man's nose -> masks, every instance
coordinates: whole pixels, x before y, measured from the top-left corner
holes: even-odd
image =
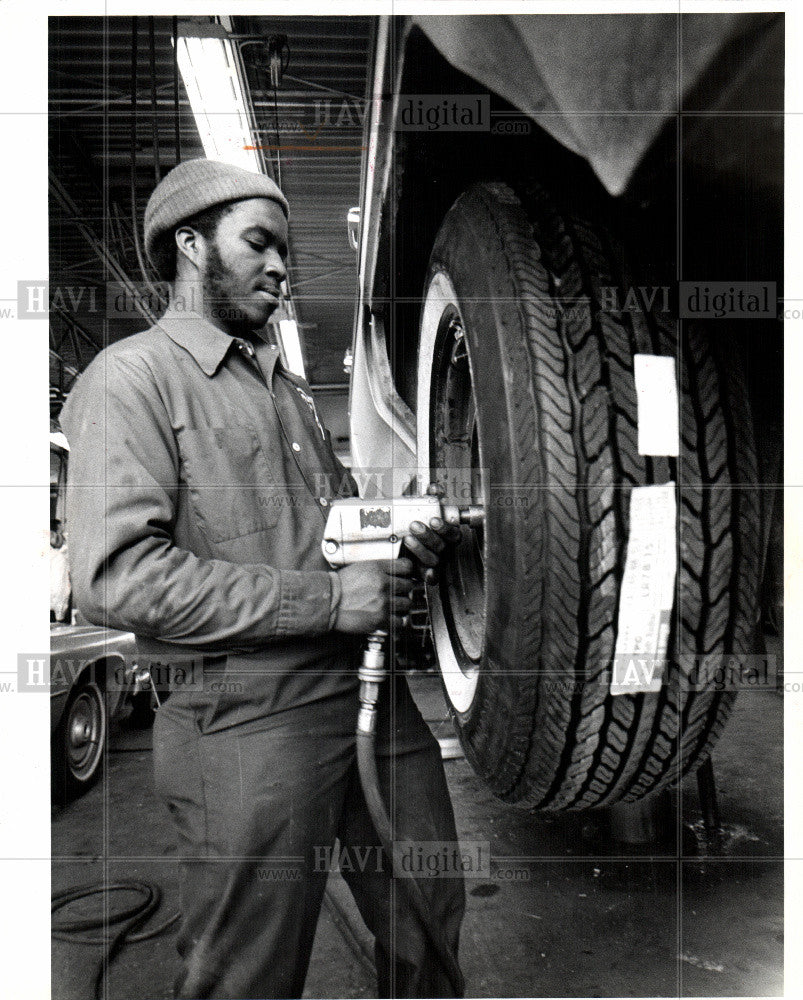
[[[286,267],[282,257],[276,250],[269,250],[265,263],[265,273],[279,282],[283,282],[287,275]]]

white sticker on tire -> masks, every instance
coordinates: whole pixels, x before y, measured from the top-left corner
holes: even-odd
[[[637,397],[638,450],[641,455],[660,456],[677,456],[679,447],[679,411],[675,357],[634,354],[634,374]]]
[[[632,489],[630,507],[630,529],[618,613],[618,629],[612,668],[610,689],[611,695],[630,694],[660,690],[664,672],[670,625],[677,565],[675,483],[663,484]]]

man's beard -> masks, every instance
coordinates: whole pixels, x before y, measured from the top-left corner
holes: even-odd
[[[249,317],[237,301],[231,297],[230,289],[235,280],[231,272],[223,262],[216,244],[210,240],[208,247],[207,264],[203,280],[204,298],[214,319],[220,319],[233,335],[243,335],[260,328],[265,323]]]

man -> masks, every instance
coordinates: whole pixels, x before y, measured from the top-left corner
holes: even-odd
[[[104,350],[81,376],[60,417],[71,446],[69,497],[75,602],[90,620],[136,633],[144,656],[182,662],[174,692],[157,714],[154,733],[155,782],[175,821],[182,861],[182,921],[178,944],[185,968],[176,992],[183,998],[301,997],[326,877],[325,859],[337,836],[344,852],[370,861],[343,873],[374,939],[380,996],[453,996],[446,975],[379,851],[358,778],[354,745],[360,635],[399,622],[410,606],[412,559],[365,563],[330,572],[319,549],[329,504],[349,481],[318,418],[307,383],[285,371],[260,331],[278,305],[287,249],[287,201],[272,180],[214,161],[194,160],[175,167],[154,190],[145,213],[145,250],[162,277],[171,280],[170,305],[159,324]],[[399,840],[453,841],[457,838],[439,750],[401,679],[382,694],[377,744],[380,777]],[[462,881],[451,879],[421,886],[455,954],[464,904]],[[431,570],[452,533],[435,519],[404,540],[411,555]]]

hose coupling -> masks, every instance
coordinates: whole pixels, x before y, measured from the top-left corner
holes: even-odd
[[[376,731],[377,707],[382,682],[387,678],[385,643],[387,632],[377,631],[369,635],[361,666],[358,671],[358,677],[360,681],[359,696],[360,705],[357,724],[358,732],[372,736]]]
[[[366,647],[364,651],[362,663],[358,671],[359,680],[365,683],[374,684],[378,687],[387,675],[385,645],[387,633],[383,631],[376,631],[368,636]]]

